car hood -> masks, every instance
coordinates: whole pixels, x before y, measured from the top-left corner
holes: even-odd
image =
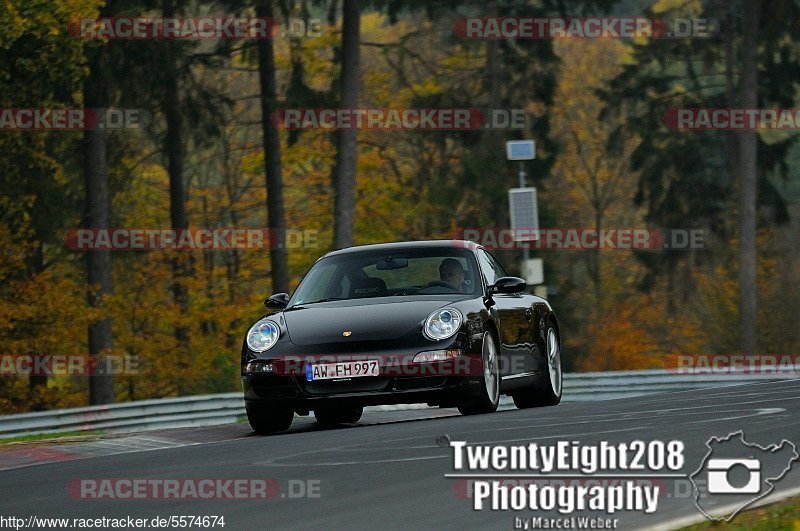
[[[379,299],[340,301],[293,307],[283,312],[290,341],[297,345],[310,345],[362,341],[387,340],[399,338],[417,326],[436,310],[453,302],[452,298],[436,298],[422,300]],[[343,335],[347,331],[352,333],[348,336]]]

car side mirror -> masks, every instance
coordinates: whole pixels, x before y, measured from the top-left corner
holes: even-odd
[[[487,292],[489,295],[499,293],[504,294],[523,293],[527,288],[527,282],[521,278],[515,277],[501,277],[492,285],[487,288]]]
[[[284,309],[288,305],[289,297],[288,293],[279,293],[271,296],[265,300],[264,304],[268,309],[272,309],[279,310]]]

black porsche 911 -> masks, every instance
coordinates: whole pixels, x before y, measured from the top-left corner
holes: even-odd
[[[325,424],[357,423],[365,405],[420,403],[443,407],[456,407],[464,415],[496,411],[500,394],[511,395],[516,406],[522,408],[559,404],[561,398],[562,380],[559,327],[553,310],[546,300],[526,293],[526,281],[508,276],[498,261],[478,244],[457,240],[447,240],[369,245],[328,252],[313,265],[292,296],[280,292],[264,303],[273,312],[257,321],[247,333],[242,350],[242,378],[247,415],[252,428],[259,434],[288,430],[295,412],[307,416],[312,410],[318,422]]]

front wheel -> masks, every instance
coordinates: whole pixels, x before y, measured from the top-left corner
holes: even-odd
[[[563,382],[560,343],[555,327],[549,323],[546,333],[546,348],[545,352],[547,365],[547,371],[542,373],[534,384],[527,389],[516,392],[512,396],[515,406],[520,409],[535,407],[556,405],[561,401]]]
[[[267,408],[254,406],[246,408],[247,416],[249,422],[253,430],[260,435],[265,435],[273,433],[282,432],[288,430],[292,424],[294,413],[292,408],[276,406]]]
[[[480,390],[478,397],[465,403],[458,405],[458,409],[461,414],[466,415],[489,413],[496,411],[499,403],[500,384],[498,350],[496,342],[492,333],[488,331],[484,333],[482,344],[482,363],[483,369]]]
[[[352,424],[359,421],[363,413],[363,406],[351,406],[347,407],[321,407],[314,410],[314,415],[317,421],[322,424],[331,426],[345,424]]]

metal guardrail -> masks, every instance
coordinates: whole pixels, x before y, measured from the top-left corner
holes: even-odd
[[[563,401],[572,401],[605,400],[665,392],[678,391],[764,382],[799,377],[793,368],[779,368],[767,374],[757,374],[744,371],[696,374],[681,374],[668,370],[655,370],[577,373],[565,374]]]
[[[48,411],[0,416],[0,439],[24,435],[89,431],[142,431],[154,429],[206,426],[236,422],[239,417],[245,414],[242,392],[189,396],[176,398],[154,399],[107,405],[63,409]]]
[[[132,431],[217,425],[236,422],[245,412],[241,392],[229,393],[146,400],[108,405],[64,409],[49,411],[0,416],[0,439],[24,435],[90,431]],[[570,402],[634,397],[656,393],[771,381],[778,379],[797,377],[796,372],[787,370],[763,375],[740,373],[686,375],[662,370],[581,373],[564,374],[564,402]],[[401,405],[397,406],[376,406],[381,410],[420,409],[428,407],[424,405]],[[502,397],[501,404],[506,405],[511,403],[510,397]]]

